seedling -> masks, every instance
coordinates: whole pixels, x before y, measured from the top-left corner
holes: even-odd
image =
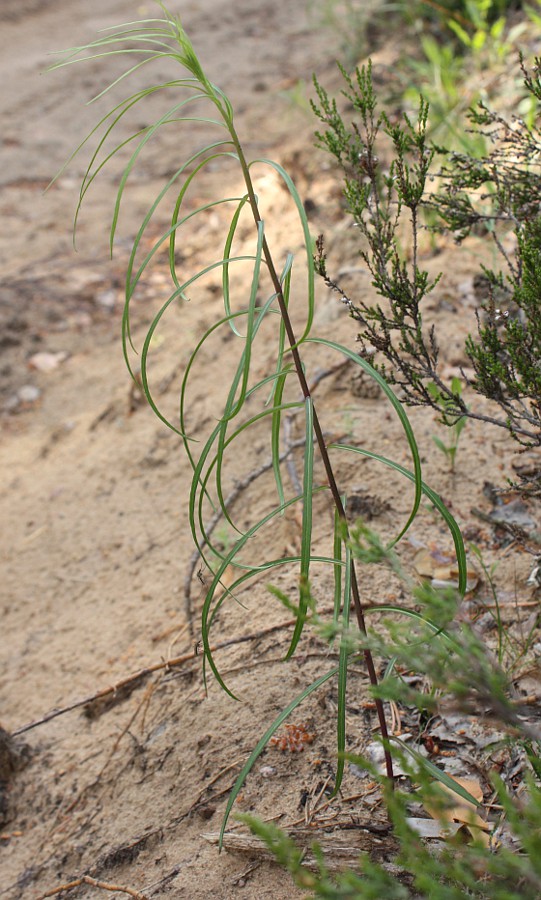
[[[431,437],[438,448],[445,456],[449,463],[450,472],[454,473],[455,469],[455,463],[459,440],[462,432],[467,423],[467,418],[463,415],[453,420],[451,412],[442,416],[442,423],[448,428],[451,438],[448,444],[436,436]],[[436,402],[445,408],[450,409],[450,403],[446,397],[442,397],[441,393],[435,384],[429,383],[426,387]],[[454,396],[460,399],[462,391],[462,385],[459,378],[453,377],[451,384],[451,390]]]

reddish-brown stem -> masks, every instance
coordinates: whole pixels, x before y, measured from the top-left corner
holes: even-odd
[[[262,250],[273,285],[287,336],[296,372],[302,393],[305,399],[311,398],[311,394],[302,365],[296,339],[282,291],[282,287],[265,237],[263,237]],[[347,519],[316,410],[314,406],[313,411],[313,423],[316,439],[334,504],[348,534]],[[232,129],[232,135],[243,172],[249,200],[255,223],[258,228],[262,221],[246,161],[236,133]],[[387,774],[392,784],[394,777],[392,758],[389,749],[389,737],[382,700],[376,697],[375,702],[381,733],[384,743],[385,761]],[[360,596],[354,561],[351,559],[351,590],[355,612],[359,629],[363,635],[367,634],[362,603]],[[370,682],[375,687],[379,684],[371,651],[367,648],[363,651]]]

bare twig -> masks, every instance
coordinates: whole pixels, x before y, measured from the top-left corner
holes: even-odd
[[[87,874],[68,883],[63,884],[41,895],[35,900],[45,900],[58,894],[71,889],[85,885],[89,885],[110,892],[124,893],[136,900],[149,900],[148,895],[137,891],[131,888],[103,882],[96,880]]]
[[[152,896],[157,893],[158,889],[163,888],[168,885],[179,875],[182,869],[182,865],[176,865],[162,878],[145,887],[145,891],[150,892],[151,897]]]
[[[93,694],[60,708],[53,709],[42,717],[24,725],[12,732],[14,737],[31,730],[67,713],[114,694],[128,686],[132,687],[141,684],[153,673],[178,667],[197,658],[199,654],[198,648],[173,659],[153,664],[125,677],[114,684],[100,690]],[[231,638],[218,643],[211,648],[212,652],[232,646],[258,639],[267,635],[295,625],[297,619],[293,618],[249,634]]]
[[[516,541],[527,549],[534,543],[537,545],[541,544],[541,535],[536,532],[529,533],[523,528],[511,522],[498,518],[497,513],[495,515],[488,514],[475,507],[470,510],[471,514],[494,527],[499,528],[509,533]]]
[[[355,831],[355,842],[338,830],[332,833],[318,835],[318,843],[323,854],[326,867],[333,872],[348,866],[353,867],[358,863],[360,853],[364,851],[377,858],[386,869],[395,873],[401,872],[398,866],[387,861],[389,853],[398,852],[398,842],[388,834],[384,843],[380,838],[361,830]],[[257,858],[274,862],[275,858],[262,839],[249,834],[230,832],[223,835],[223,847],[230,852],[248,853]],[[313,844],[315,828],[290,828],[287,833],[299,844]],[[313,853],[308,850],[303,860],[303,866],[319,872],[319,864]],[[203,833],[202,837],[208,842],[215,845],[220,841],[220,833]]]

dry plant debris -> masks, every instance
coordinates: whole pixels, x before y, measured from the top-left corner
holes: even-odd
[[[290,723],[284,726],[283,733],[272,737],[270,743],[274,747],[283,752],[296,753],[302,752],[308,745],[312,744],[315,739],[315,734],[308,731],[307,726],[303,723],[298,724]]]

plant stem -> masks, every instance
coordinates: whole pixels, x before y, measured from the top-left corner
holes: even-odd
[[[275,292],[288,340],[297,376],[304,399],[311,398],[311,394],[302,365],[295,335],[283,295],[281,285],[265,235],[262,244],[263,253]],[[346,515],[315,406],[313,406],[313,421],[314,431],[332,497],[340,519],[344,524],[346,535],[349,534]],[[238,137],[232,123],[229,130],[236,149],[246,185],[249,201],[256,227],[262,222],[248,166]],[[392,758],[389,749],[389,737],[383,704],[381,698],[376,698],[375,703],[384,747],[386,771],[392,785],[394,777]],[[352,559],[351,564],[351,587],[354,607],[359,629],[363,635],[367,634],[362,602],[360,596],[354,563]],[[371,651],[367,648],[363,651],[370,682],[375,687],[379,684]]]

